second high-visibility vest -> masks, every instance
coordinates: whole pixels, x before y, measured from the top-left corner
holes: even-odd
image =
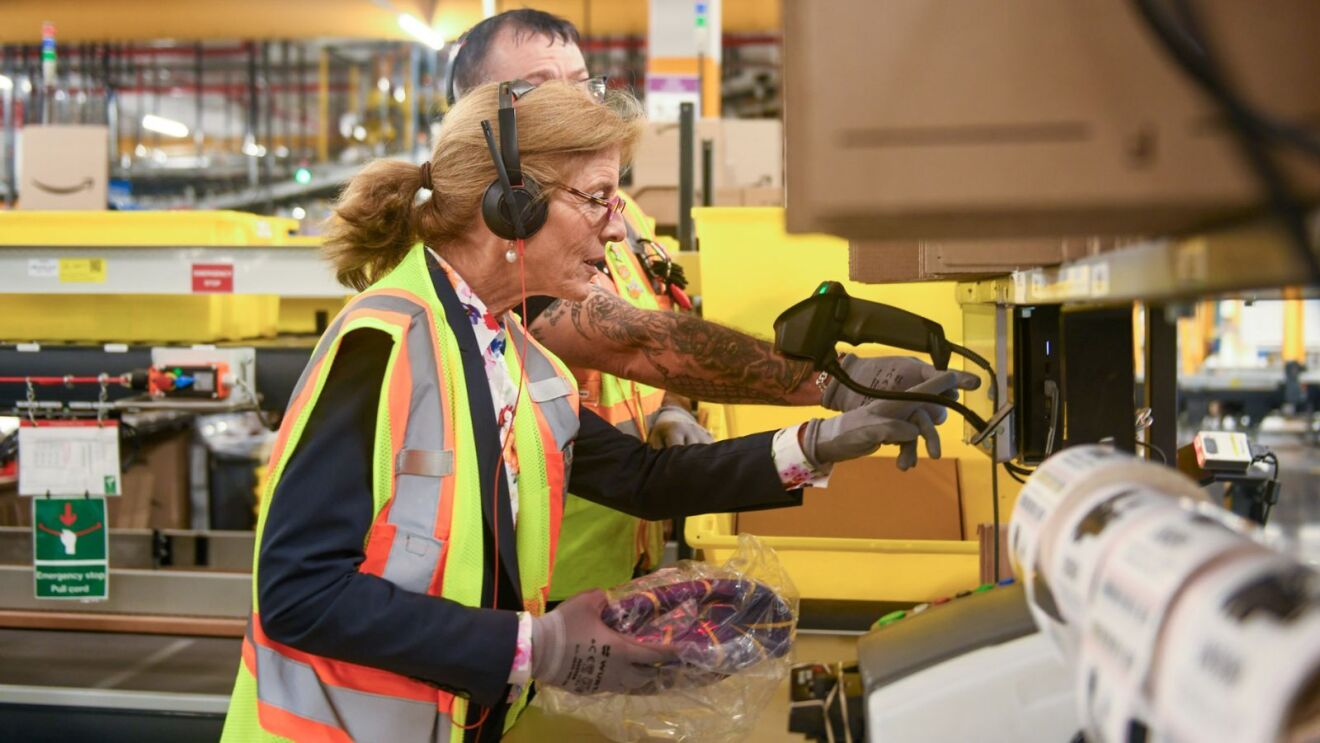
[[[394,339],[379,404],[375,461],[372,466],[374,517],[359,570],[379,576],[406,591],[451,599],[468,606],[481,606],[484,580],[485,530],[482,523],[483,483],[479,475],[461,353],[429,276],[422,245],[417,245],[403,263],[349,302],[322,338],[300,380],[274,446],[257,532],[258,555],[270,502],[315,405],[345,334],[369,327]],[[274,641],[264,633],[257,598],[257,573],[254,555],[253,610],[222,740],[462,741],[468,701],[429,683],[375,668],[308,654]],[[524,383],[513,431],[521,463],[516,541],[523,607],[497,607],[543,613],[549,588],[578,413],[577,385],[565,366],[528,337]],[[505,354],[513,379],[519,379],[517,355],[526,338],[512,317],[505,322],[510,338]],[[526,702],[525,692],[506,717],[506,730]]]
[[[658,564],[663,548],[662,523],[645,521],[570,494],[565,505],[563,528],[550,598],[557,602],[589,589],[611,587],[630,580],[640,558],[648,568]],[[573,372],[580,384],[581,403],[620,430],[645,441],[663,401],[665,390],[598,371],[574,367]],[[610,277],[598,276],[595,283],[616,294],[635,307],[646,310],[670,310],[668,297],[658,295],[639,259],[643,242],[653,239],[649,221],[633,201],[623,194],[628,243],[610,243],[604,250]]]

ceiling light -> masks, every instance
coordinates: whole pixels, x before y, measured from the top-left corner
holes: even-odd
[[[134,149],[134,155],[140,158],[144,158],[147,156],[148,152],[147,148],[142,144],[138,144]]]
[[[393,97],[395,101],[399,103],[403,103],[406,99],[406,91],[402,88],[396,88],[393,93]]]
[[[293,219],[300,220],[304,219],[306,217],[306,213],[305,209],[299,206],[295,206],[291,211],[291,216]]]
[[[248,141],[242,147],[242,154],[254,157],[261,157],[266,155],[267,151],[265,147],[254,142]]]
[[[390,81],[385,77],[381,77],[377,83],[378,90],[382,92],[388,92],[390,88]]]
[[[179,138],[186,138],[189,134],[189,128],[181,122],[151,114],[145,114],[142,119],[142,125],[144,129],[170,137]]]
[[[358,141],[365,141],[367,132],[365,128],[360,125],[353,127],[353,138]]]
[[[398,15],[399,27],[422,43],[436,50],[441,49],[445,43],[444,38],[427,24],[415,16],[405,13]]]
[[[8,91],[13,89],[13,83],[12,79],[4,75],[0,75],[0,90]]]

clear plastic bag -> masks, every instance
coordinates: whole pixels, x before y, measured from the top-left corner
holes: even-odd
[[[730,741],[745,737],[789,670],[799,608],[797,591],[772,550],[750,535],[740,535],[738,550],[721,566],[686,560],[607,591],[610,602],[602,618],[607,624],[642,641],[675,645],[683,664],[662,678],[660,692],[650,695],[599,694],[578,696],[554,687],[539,687],[535,703],[549,712],[586,719],[612,740]]]

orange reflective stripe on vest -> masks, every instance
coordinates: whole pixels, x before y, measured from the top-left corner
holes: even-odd
[[[402,264],[348,303],[322,338],[298,384],[273,451],[257,543],[259,552],[267,507],[321,391],[342,337],[362,327],[383,331],[394,340],[377,413],[376,456],[372,465],[373,520],[359,570],[386,579],[402,590],[452,599],[469,606],[479,606],[483,591],[485,542],[482,521],[482,487],[472,444],[455,450],[455,443],[473,439],[462,359],[428,275],[422,247],[416,245]],[[254,609],[224,740],[247,738],[250,730],[302,740],[404,740],[461,741],[465,732],[450,719],[450,712],[462,719],[467,703],[428,683],[378,669],[305,653],[271,640],[262,630],[254,572]],[[519,482],[518,560],[526,609],[539,614],[544,608],[562,514],[565,484],[578,425],[576,384],[565,367],[509,321],[511,347],[527,341],[525,385],[514,429],[523,472]],[[511,722],[527,697],[524,693],[507,718]]]
[[[454,454],[445,444],[453,438],[451,417],[434,414],[448,409],[432,331],[436,319],[420,299],[393,292],[374,292],[357,301],[364,307],[398,311],[408,318],[401,355],[408,363],[394,370],[389,397],[393,475],[391,497],[374,524],[368,540],[362,571],[376,574],[410,592],[442,591],[443,551],[450,524],[440,518],[442,500],[453,497]]]
[[[243,661],[258,683],[258,715],[266,731],[300,740],[313,739],[363,741],[387,740],[434,741],[441,743],[450,739],[450,724],[438,724],[436,689],[412,681],[407,689],[400,688],[386,671],[334,661],[341,677],[346,672],[360,676],[357,684],[371,686],[371,691],[326,682],[329,673],[325,660],[273,642],[263,636],[258,641],[259,624],[254,617],[243,642]]]

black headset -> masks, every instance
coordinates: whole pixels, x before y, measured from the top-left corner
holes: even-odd
[[[517,99],[531,91],[535,87],[526,81],[518,80],[501,83],[499,87],[499,107],[500,143],[497,151],[490,121],[484,120],[481,124],[498,178],[487,187],[482,199],[481,210],[484,222],[493,233],[505,240],[528,240],[543,227],[548,217],[548,201],[539,198],[543,190],[535,180],[521,172],[514,105]]]

